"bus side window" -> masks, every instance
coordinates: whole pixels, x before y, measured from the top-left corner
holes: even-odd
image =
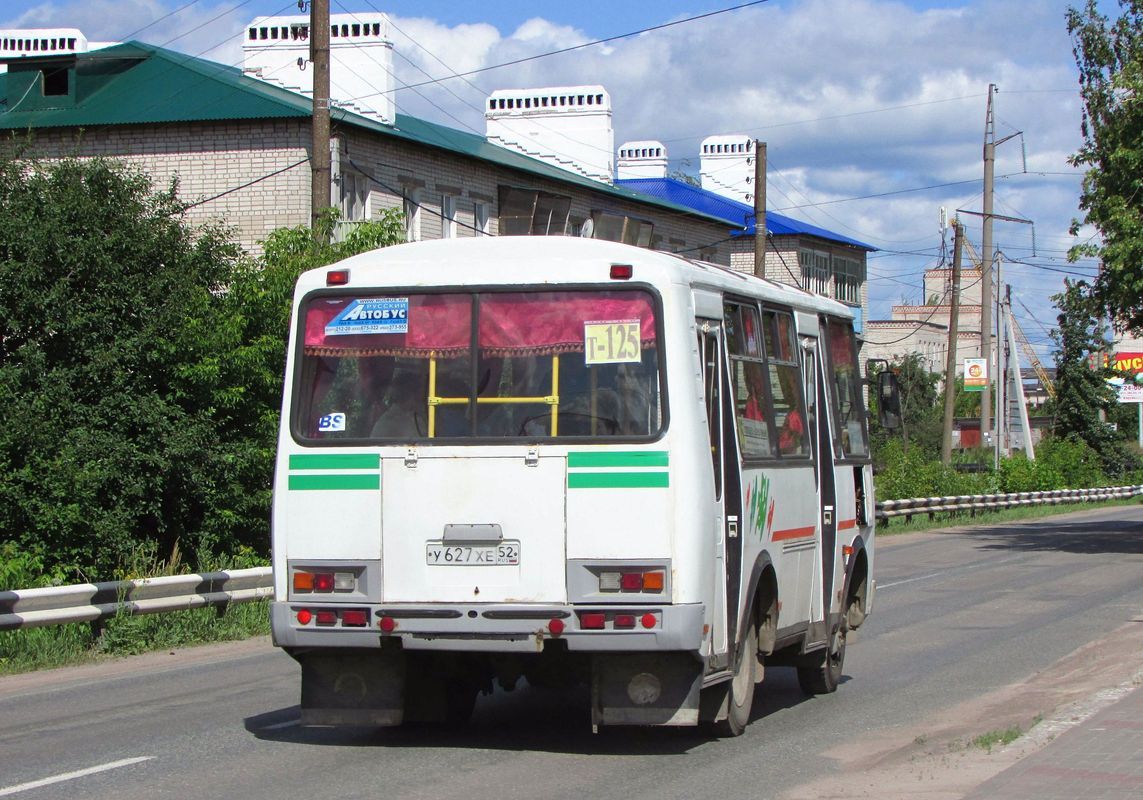
[[[716,332],[700,330],[699,349],[702,360],[702,370],[704,385],[704,401],[708,423],[708,430],[713,468],[716,501],[722,497],[722,465],[721,442],[718,343]]]

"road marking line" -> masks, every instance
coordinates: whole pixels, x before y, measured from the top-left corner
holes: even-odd
[[[263,731],[272,731],[286,728],[296,726],[300,723],[300,719],[294,719],[283,722],[263,727],[258,730]]]
[[[0,788],[0,797],[12,795],[33,789],[108,771],[151,760],[155,757],[135,757],[112,762],[97,766],[58,775],[5,788]]]
[[[1010,558],[993,561],[981,562],[976,564],[950,568],[942,571],[900,580],[884,584],[878,583],[877,589],[880,590],[914,582],[945,576],[954,575],[983,567],[997,566],[1019,560],[1021,556],[1015,556]]]

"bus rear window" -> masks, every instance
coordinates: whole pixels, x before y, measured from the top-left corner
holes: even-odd
[[[657,435],[663,423],[660,360],[653,299],[648,292],[630,289],[619,291],[533,291],[431,294],[379,293],[312,297],[304,303],[301,354],[293,401],[293,430],[299,439],[313,441],[409,441],[464,438],[513,439],[645,437]]]

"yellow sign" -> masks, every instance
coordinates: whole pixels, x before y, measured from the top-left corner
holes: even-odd
[[[640,323],[637,319],[611,322],[584,322],[585,363],[589,365],[596,364],[640,362],[641,358]]]

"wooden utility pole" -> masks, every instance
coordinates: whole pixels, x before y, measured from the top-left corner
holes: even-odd
[[[766,214],[766,177],[767,143],[755,140],[754,145],[755,154],[754,187],[753,197],[756,227],[754,261],[754,276],[765,277],[765,258],[767,227]]]
[[[951,461],[952,431],[954,417],[955,395],[955,374],[957,359],[957,348],[961,258],[964,236],[963,224],[958,220],[953,220],[954,234],[950,315],[946,361],[944,421],[942,445],[942,462],[948,465]]]
[[[311,149],[311,228],[316,238],[320,236],[317,223],[320,215],[331,206],[330,127],[330,33],[329,0],[311,0],[310,36],[311,58],[313,73],[312,138]]]

